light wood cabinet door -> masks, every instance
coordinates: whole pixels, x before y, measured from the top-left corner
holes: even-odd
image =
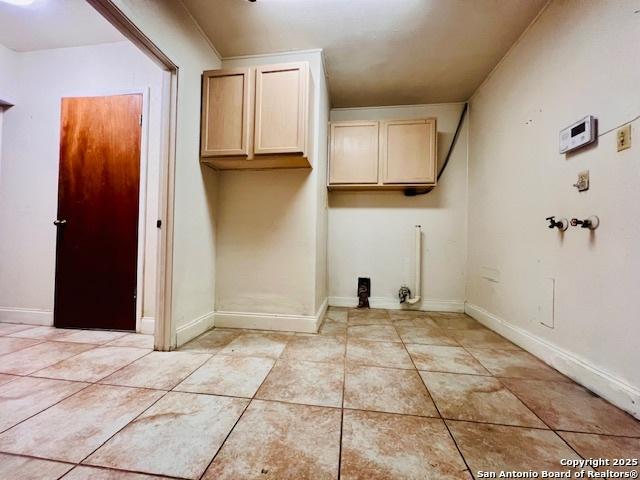
[[[375,121],[356,121],[352,122],[332,122],[330,129],[330,150],[329,173],[329,184],[378,184],[378,175],[379,165],[378,161],[379,151],[379,123]]]
[[[434,184],[436,180],[436,119],[429,119],[382,121],[381,154],[383,177],[383,184]]]
[[[249,124],[249,108],[251,91],[250,69],[227,69],[203,72],[201,146],[201,155],[209,157],[222,156],[240,156],[248,154]]]
[[[305,153],[306,143],[309,95],[309,75],[307,63],[289,63],[289,64],[261,66],[256,68],[255,128],[254,141],[254,154]]]

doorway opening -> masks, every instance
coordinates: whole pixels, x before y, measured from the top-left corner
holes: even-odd
[[[11,20],[38,31],[36,35],[2,36],[2,73],[10,80],[1,84],[0,98],[10,98],[13,106],[2,114],[0,173],[0,217],[5,225],[12,225],[0,238],[0,322],[67,328],[121,330],[155,335],[155,349],[170,349],[171,276],[173,176],[177,94],[177,67],[152,44],[110,0],[95,0],[84,3],[67,15],[59,4],[39,3],[38,20],[30,9],[17,10]],[[72,29],[69,20],[91,23],[92,28]],[[58,35],[45,29],[65,28],[69,35]]]

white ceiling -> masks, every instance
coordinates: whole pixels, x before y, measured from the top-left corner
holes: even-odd
[[[28,6],[17,6],[0,1],[0,44],[10,49],[22,52],[27,51],[107,43],[121,41],[126,39],[84,0],[36,0]]]
[[[548,0],[258,0],[254,3],[244,0],[182,0],[223,57],[323,47],[333,105],[338,107],[451,102],[466,101]]]

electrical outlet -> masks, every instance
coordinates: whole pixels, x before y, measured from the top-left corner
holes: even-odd
[[[586,170],[585,171],[579,172],[577,181],[573,186],[577,188],[579,192],[585,191],[589,189],[589,172],[590,171]]]
[[[617,151],[625,150],[631,147],[631,124],[628,124],[618,129],[616,134],[617,140]]]

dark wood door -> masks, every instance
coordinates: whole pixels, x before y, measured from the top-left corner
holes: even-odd
[[[54,324],[58,327],[135,330],[136,320],[137,252],[138,233],[142,95],[119,95],[113,96],[62,99],[58,208]]]

